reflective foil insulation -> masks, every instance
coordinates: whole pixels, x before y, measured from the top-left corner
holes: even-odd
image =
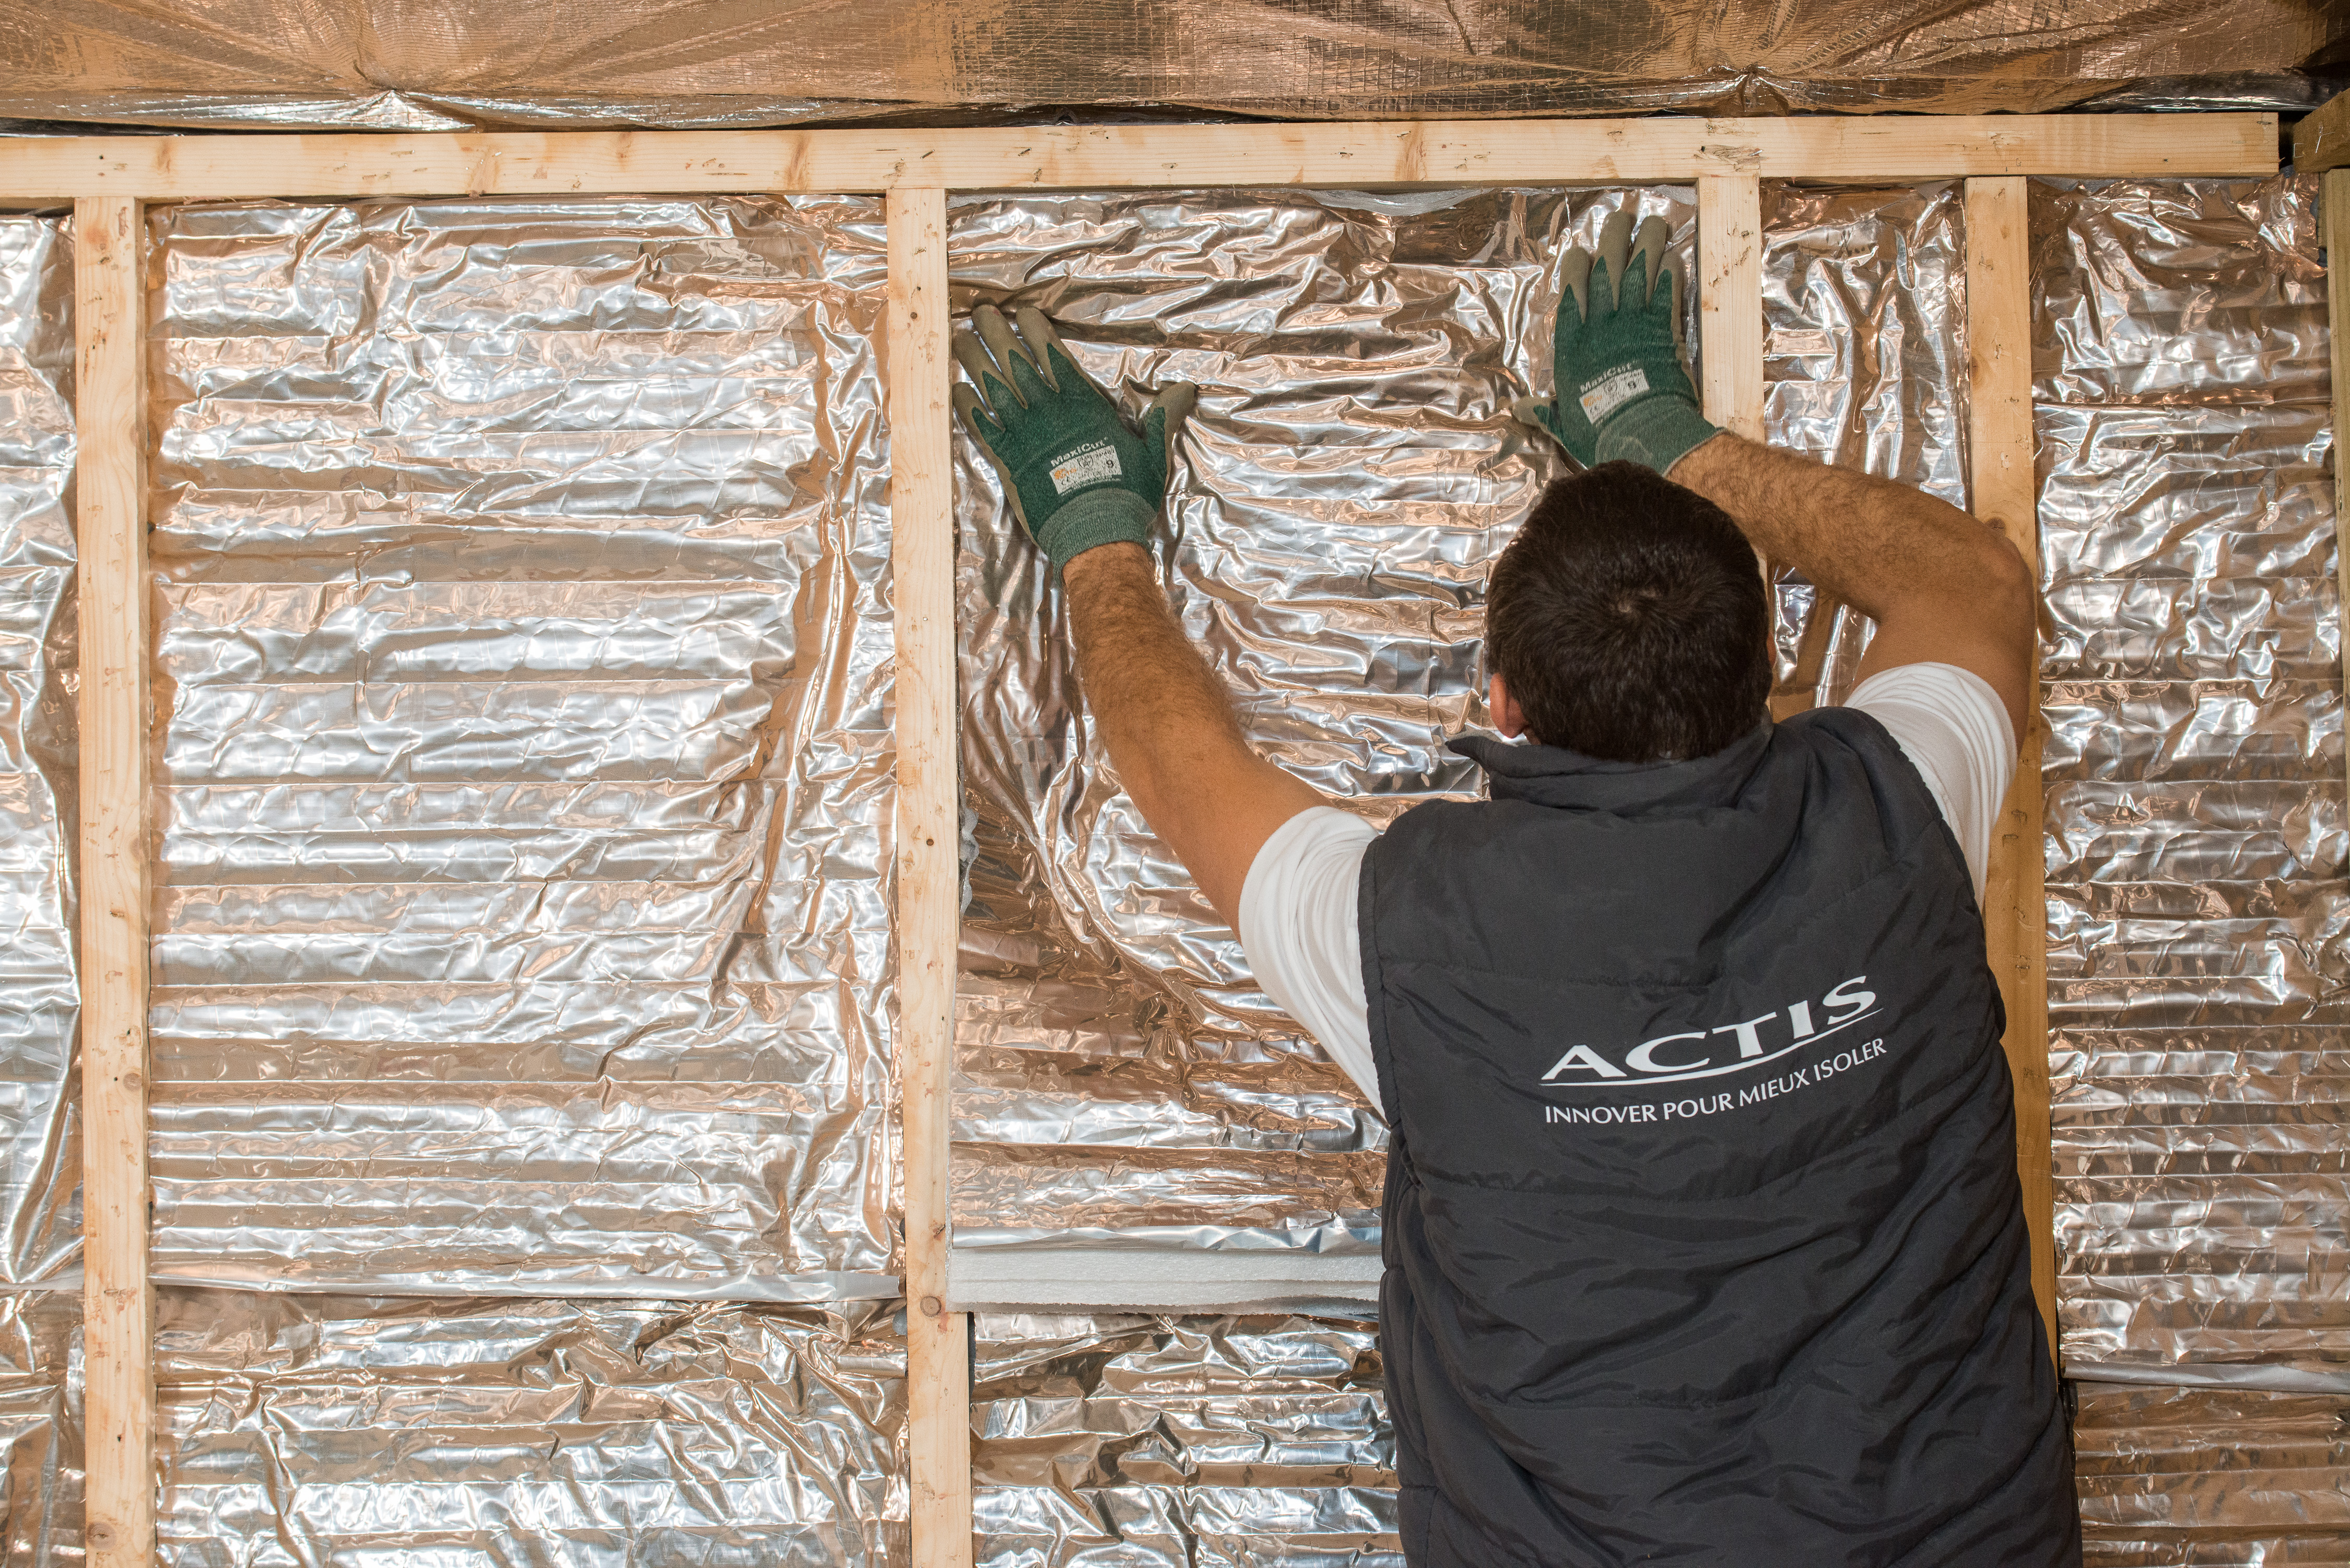
[[[0,117],[228,128],[456,130],[477,126],[759,126],[873,119],[960,123],[1035,114],[1038,106],[1126,114],[1205,109],[1288,118],[1562,114],[2045,111],[2070,107],[2293,108],[2330,97],[2346,26],[2341,7],[2311,0],[2241,0],[2226,6],[2152,0],[1889,0],[1863,9],[1823,0],[1648,0],[1575,6],[1513,0],[1299,5],[1284,0],[788,0],[756,7],[646,0],[548,0],[503,6],[417,5],[411,0],[212,0],[201,6],[125,0],[8,0],[0,5]]]
[[[154,209],[151,383],[159,865],[154,1043],[163,1540],[168,1561],[260,1566],[426,1553],[484,1565],[905,1561],[903,1341],[895,1322],[887,453],[875,349],[884,285],[878,202],[608,200]],[[2344,824],[2329,387],[2314,182],[2041,183],[2034,190],[2053,1007],[2065,1352],[2091,1562],[2350,1567],[2342,1433]],[[1473,786],[1440,740],[1478,721],[1482,568],[1557,460],[1506,417],[1547,384],[1555,255],[1615,204],[1672,218],[1692,244],[1688,192],[967,197],[951,213],[957,306],[1033,301],[1130,405],[1161,378],[1201,383],[1161,545],[1183,618],[1284,763],[1376,819]],[[958,479],[965,794],[971,819],[955,1108],[958,1265],[1227,1271],[1202,1289],[1240,1305],[1264,1294],[1344,1297],[1375,1276],[1383,1127],[1257,991],[1231,937],[1158,848],[1089,747],[1034,556],[1008,534],[989,471],[964,452]],[[978,1319],[972,1417],[982,1559],[993,1565],[1398,1562],[1375,1328],[1339,1302],[1308,1312]],[[0,1307],[11,1562],[81,1558],[72,1061],[71,264],[55,218],[0,218],[7,1160]],[[1765,192],[1772,439],[1964,498],[1964,235],[1958,187]],[[1866,628],[1782,574],[1782,701],[1834,700]]]
[[[79,1006],[73,857],[77,792],[75,587],[72,261],[68,227],[62,218],[0,215],[0,1291],[58,1279],[77,1263],[80,1237],[75,1051]]]
[[[377,1557],[487,1564],[889,1564],[905,1561],[903,1341],[892,1317],[898,1282],[889,861],[893,804],[887,457],[876,347],[887,271],[878,201],[811,198],[200,206],[151,210],[154,626],[160,838],[152,1023],[156,1269],[164,1281],[160,1360],[162,1553],[172,1563],[258,1565]]]
[[[1914,189],[1766,184],[1763,193],[1766,440],[1814,459],[1914,484],[1963,509],[1969,503],[1966,446],[1966,290],[1963,184],[1943,181]],[[1798,572],[1773,567],[1774,713],[1783,718],[1814,705],[1838,703],[1851,691],[1873,624],[1854,609],[1822,597]]]
[[[876,340],[887,274],[878,200],[807,198],[161,207],[152,213],[152,540],[160,840],[153,975],[155,1270],[165,1280],[277,1288],[806,1300],[894,1295],[889,843],[892,807],[887,474]]]
[[[2035,187],[2035,383],[2049,630],[2043,651],[2054,1096],[2065,1361],[2076,1376],[2120,1379],[2156,1370],[2192,1381],[2350,1387],[2350,1272],[2338,1085],[2350,1066],[2339,1033],[2345,1009],[2344,761],[2325,294],[2312,178],[2267,182]]]
[[[972,1462],[978,1561],[989,1568],[1235,1568],[1242,1563],[1401,1568],[1392,1462],[1375,1325],[1367,1321],[1306,1317],[982,1314],[973,1319]]]
[[[165,1290],[159,1304],[160,1557],[173,1568],[269,1568],[326,1563],[463,1563],[471,1568],[638,1568],[689,1563],[716,1568],[878,1568],[908,1563],[902,1337],[881,1303],[835,1306],[482,1298],[386,1300],[328,1295]]]
[[[0,214],[0,1466],[5,1466],[0,1557],[11,1564],[79,1562],[81,1548],[82,1441],[78,1407],[79,1150],[76,1052],[79,1004],[74,855],[77,794],[73,376],[73,267],[68,225],[61,217]]]
[[[2033,190],[2034,364],[2046,626],[2043,652],[2054,1175],[2064,1366],[2080,1388],[2079,1471],[2091,1562],[2114,1564],[2350,1563],[2341,1433],[2350,1419],[2350,1170],[2340,1106],[2350,1057],[2345,1048],[2345,767],[2326,294],[2314,177],[2258,182],[2036,183]]]

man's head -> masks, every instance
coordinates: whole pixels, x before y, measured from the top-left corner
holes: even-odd
[[[1729,746],[1763,719],[1772,678],[1767,601],[1756,555],[1727,514],[1711,502],[1646,468],[1619,461],[1550,484],[1492,571],[1487,603],[1486,667],[1497,679],[1497,708],[1513,708],[1535,740],[1596,758],[1634,762],[1692,759]]]

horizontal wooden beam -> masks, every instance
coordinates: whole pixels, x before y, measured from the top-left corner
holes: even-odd
[[[1343,188],[1675,181],[1721,173],[1846,182],[1989,175],[2260,175],[2278,168],[2277,120],[2273,114],[2217,114],[1484,120],[823,130],[146,136],[0,139],[0,201],[42,203],[99,194],[146,201],[599,192],[872,192],[899,188],[1079,189],[1222,185]]]

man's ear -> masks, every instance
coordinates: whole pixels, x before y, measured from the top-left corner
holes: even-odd
[[[1525,732],[1526,725],[1523,713],[1500,673],[1489,676],[1489,704],[1494,724],[1503,737],[1513,740]]]

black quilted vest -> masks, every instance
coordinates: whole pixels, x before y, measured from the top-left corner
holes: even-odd
[[[2030,1279],[2001,1010],[1967,867],[1921,779],[1878,722],[1860,711],[1825,708],[1690,763],[1630,765],[1476,739],[1455,743],[1490,773],[1490,803],[1424,805],[1402,815],[1367,852],[1359,889],[1362,942],[1375,1060],[1395,1136],[1388,1170],[1381,1336],[1398,1442],[1405,1552],[1414,1564],[1566,1568],[1627,1563],[1946,1568],[2079,1563],[2067,1435]]]

